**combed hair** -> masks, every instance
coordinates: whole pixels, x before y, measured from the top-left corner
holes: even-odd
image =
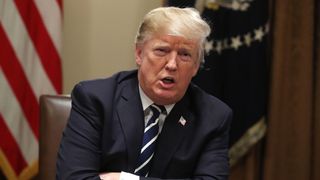
[[[195,40],[199,42],[199,60],[202,60],[204,55],[204,45],[206,37],[210,34],[210,27],[207,22],[202,19],[199,13],[196,9],[192,8],[163,7],[161,7],[152,10],[146,14],[138,30],[135,41],[136,44],[141,44],[143,43],[154,35],[159,33],[163,34],[167,34],[181,36],[188,39]]]

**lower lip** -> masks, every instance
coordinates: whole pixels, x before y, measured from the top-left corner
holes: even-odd
[[[162,81],[160,81],[161,86],[165,89],[169,89],[174,88],[172,87],[176,84],[174,83],[165,83]]]

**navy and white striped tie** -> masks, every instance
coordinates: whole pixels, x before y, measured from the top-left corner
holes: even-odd
[[[151,162],[154,152],[156,144],[156,140],[159,134],[159,124],[158,126],[159,119],[159,115],[166,112],[164,106],[161,106],[153,104],[148,108],[152,111],[152,115],[151,118],[147,121],[147,125],[145,127],[143,139],[142,147],[140,155],[138,159],[137,167],[135,170],[135,174],[139,175],[140,176],[147,176],[149,172]]]

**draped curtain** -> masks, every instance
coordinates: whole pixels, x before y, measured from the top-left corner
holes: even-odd
[[[230,180],[249,180],[254,179],[273,180],[277,179],[286,180],[320,180],[320,72],[320,4],[319,0],[273,0],[271,3],[271,15],[270,64],[271,68],[270,85],[270,90],[268,110],[268,125],[267,134],[264,142],[254,147],[242,161],[232,168]]]
[[[278,1],[274,0],[273,5],[272,32],[272,47],[271,84],[269,104],[268,123],[268,130],[265,147],[263,174],[265,180],[283,179],[297,180],[305,179],[316,180],[320,179],[320,72],[320,24],[319,17],[320,13],[319,0],[284,0]]]

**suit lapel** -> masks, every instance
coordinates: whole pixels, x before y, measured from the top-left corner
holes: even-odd
[[[142,141],[144,126],[144,117],[138,88],[138,84],[137,80],[132,80],[127,82],[127,84],[122,89],[119,103],[117,107],[118,117],[119,117],[126,143],[128,155],[128,172],[133,172],[135,168],[138,157],[140,153],[140,148]]]
[[[187,130],[192,120],[192,116],[188,110],[189,106],[188,100],[185,96],[181,101],[178,102],[167,117],[165,121],[164,126],[160,135],[157,141],[157,148],[153,158],[153,163],[152,167],[150,174],[151,178],[153,176],[158,177],[162,177],[174,153],[177,149],[182,141],[187,132]]]

